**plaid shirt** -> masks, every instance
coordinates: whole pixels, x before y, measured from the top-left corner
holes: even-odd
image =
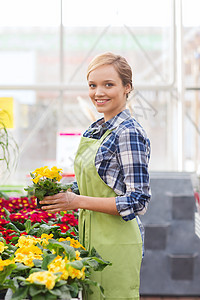
[[[150,193],[149,181],[148,164],[150,156],[150,143],[142,127],[135,119],[131,117],[129,110],[126,109],[105,123],[103,118],[102,118],[93,123],[83,135],[85,137],[99,139],[108,129],[113,131],[107,136],[99,148],[96,155],[95,161],[95,165],[99,175],[106,184],[113,189],[116,194],[116,206],[119,213],[123,218],[126,221],[133,219],[137,215],[145,213],[151,196]]]

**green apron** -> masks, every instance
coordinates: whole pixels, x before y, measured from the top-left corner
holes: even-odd
[[[136,218],[126,223],[121,216],[117,216],[86,210],[80,210],[79,221],[79,232],[80,242],[90,251],[93,246],[103,259],[111,262],[113,266],[108,266],[101,272],[93,272],[90,279],[97,281],[103,286],[106,300],[139,300],[140,269],[142,257],[142,239]],[[107,130],[103,136],[99,140],[90,138],[82,137],[75,159],[74,169],[79,189],[81,195],[96,197],[116,197],[115,193],[100,177],[95,166],[95,157],[99,147],[103,141],[112,131]],[[94,288],[94,293],[88,296],[87,300],[104,300],[98,288]]]

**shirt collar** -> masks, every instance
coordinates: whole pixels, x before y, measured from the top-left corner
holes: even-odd
[[[125,109],[108,121],[104,123],[106,125],[107,129],[112,129],[116,128],[123,122],[127,119],[131,118],[131,115],[129,109]]]
[[[111,130],[112,129],[116,128],[125,120],[131,118],[131,115],[129,109],[125,109],[108,121],[106,122],[104,122],[104,118],[101,118],[96,121],[89,126],[88,132],[99,132],[102,128],[106,128]]]

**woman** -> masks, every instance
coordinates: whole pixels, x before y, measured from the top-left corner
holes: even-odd
[[[110,53],[105,53],[94,58],[88,68],[87,78],[89,86],[89,95],[98,112],[103,113],[104,117],[94,122],[84,134],[82,138],[76,155],[74,168],[80,195],[68,192],[46,197],[41,203],[47,212],[56,212],[73,209],[80,209],[79,226],[80,242],[84,244],[89,251],[93,246],[104,259],[112,262],[112,266],[106,268],[101,272],[94,272],[92,278],[97,281],[104,287],[106,300],[132,300],[139,299],[140,270],[142,257],[142,234],[139,227],[139,219],[136,215],[145,213],[150,199],[148,165],[150,150],[150,144],[142,127],[131,116],[129,111],[126,107],[127,98],[132,89],[132,71],[124,57]],[[98,300],[102,299],[97,289],[87,298],[91,300]],[[45,204],[53,204],[46,207]]]

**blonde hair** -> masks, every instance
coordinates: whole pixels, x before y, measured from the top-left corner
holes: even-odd
[[[125,58],[119,55],[114,54],[110,52],[106,52],[95,57],[93,59],[90,63],[88,67],[87,74],[87,81],[90,73],[90,72],[103,65],[113,65],[117,72],[119,76],[122,81],[122,83],[125,87],[128,84],[130,84],[132,90],[132,70]]]

